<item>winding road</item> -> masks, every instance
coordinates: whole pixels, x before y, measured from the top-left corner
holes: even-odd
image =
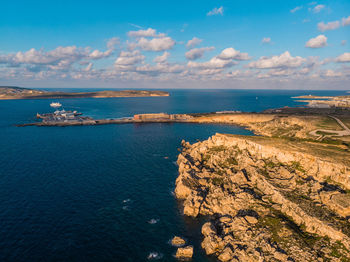
[[[333,130],[319,129],[311,131],[309,134],[315,136],[319,136],[315,139],[320,141],[327,137],[338,136],[350,136],[350,129],[339,119],[333,116],[328,116],[330,117],[337,121],[337,122],[344,130],[341,131]],[[329,134],[324,135],[320,134],[317,134],[317,132],[318,132],[331,133]]]

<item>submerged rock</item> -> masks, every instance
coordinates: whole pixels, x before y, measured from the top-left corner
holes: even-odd
[[[163,256],[163,254],[156,252],[150,252],[147,258],[149,260],[158,260],[162,258]]]
[[[161,220],[159,219],[151,219],[147,222],[150,224],[155,224],[159,222]]]

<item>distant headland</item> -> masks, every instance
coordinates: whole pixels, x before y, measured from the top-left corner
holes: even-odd
[[[125,97],[148,97],[165,96],[169,96],[169,92],[154,90],[151,91],[147,90],[122,90],[118,91],[108,90],[89,92],[66,92],[48,91],[11,86],[0,86],[0,100],[25,99],[52,99],[75,98],[102,98]]]

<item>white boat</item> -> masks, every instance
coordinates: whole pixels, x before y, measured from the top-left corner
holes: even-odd
[[[60,107],[63,105],[61,103],[57,102],[52,102],[50,105],[51,107],[56,108]]]

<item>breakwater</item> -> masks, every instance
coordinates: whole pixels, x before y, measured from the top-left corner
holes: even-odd
[[[135,120],[131,118],[132,119],[104,119],[94,120],[72,121],[64,121],[42,122],[38,122],[22,124],[15,125],[19,127],[32,126],[73,126],[92,125],[98,125],[119,124],[141,123],[177,123],[181,122],[184,123],[188,123],[192,121],[185,120],[181,120],[159,119],[139,120]]]

